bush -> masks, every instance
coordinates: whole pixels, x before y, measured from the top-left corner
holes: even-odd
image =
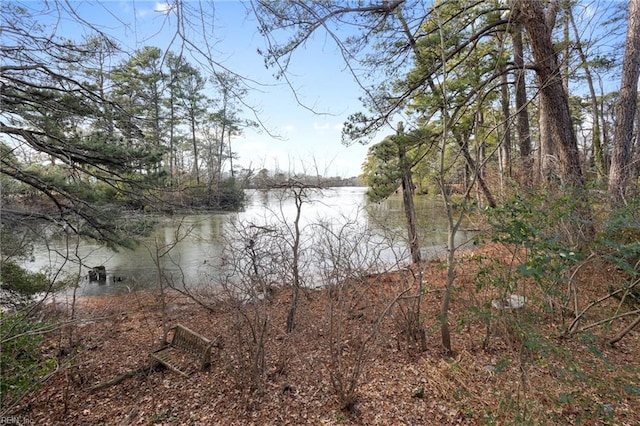
[[[220,187],[216,189],[211,185],[188,185],[183,191],[183,207],[187,207],[210,208],[226,210],[236,210],[242,207],[244,200],[244,192],[234,179],[228,179],[220,183]]]
[[[559,284],[566,283],[569,278],[569,273],[584,256],[575,249],[567,230],[574,229],[575,221],[580,219],[576,215],[572,215],[575,205],[570,196],[555,197],[549,194],[544,189],[525,199],[518,194],[503,206],[489,211],[488,220],[491,226],[491,240],[511,247],[516,250],[524,249],[524,257],[520,263],[511,266],[505,275],[506,279],[497,281],[505,292],[513,291],[519,283],[528,279],[534,281],[545,296],[558,296]]]
[[[33,273],[26,270],[13,262],[6,262],[0,265],[0,287],[2,294],[0,301],[3,307],[17,308],[25,305],[32,301],[32,297],[36,294],[50,289],[50,282],[47,276],[42,273]]]
[[[604,254],[605,258],[613,263],[619,268],[632,276],[636,276],[640,270],[640,196],[623,207],[612,212],[609,217],[604,223],[603,229],[599,236],[600,249]]]
[[[0,366],[1,370],[0,391],[0,411],[4,415],[26,394],[34,391],[38,388],[42,378],[55,369],[55,359],[45,359],[41,353],[42,338],[41,331],[47,327],[46,323],[32,320],[21,314],[14,314],[0,313],[0,348]]]

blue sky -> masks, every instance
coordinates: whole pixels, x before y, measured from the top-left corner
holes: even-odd
[[[274,76],[275,70],[266,69],[263,58],[256,53],[258,48],[264,50],[265,42],[258,32],[255,20],[240,1],[194,2],[216,16],[207,20],[209,39],[214,49],[216,62],[234,72],[255,80],[255,89],[246,97],[246,103],[253,107],[269,132],[250,130],[232,140],[233,150],[239,154],[239,165],[256,169],[264,168],[315,174],[317,168],[321,175],[348,177],[360,174],[368,147],[357,144],[347,147],[341,144],[341,128],[348,115],[361,110],[359,88],[348,71],[334,44],[320,34],[294,55],[290,77],[298,99],[317,113],[308,110],[297,102],[291,87],[282,81],[277,81]],[[113,37],[126,49],[131,50],[149,45],[165,49],[175,32],[175,16],[166,13],[166,1],[117,0],[97,2],[71,0],[69,4],[79,16]],[[77,39],[90,32],[72,18],[59,21],[58,34]],[[43,1],[22,1],[33,9],[45,6]],[[244,117],[253,119],[254,111],[243,106]]]
[[[220,65],[255,82],[245,101],[252,109],[243,106],[244,118],[254,118],[254,110],[269,132],[250,130],[232,140],[233,150],[239,154],[237,166],[296,172],[318,173],[328,176],[348,177],[360,174],[368,147],[357,144],[347,147],[341,144],[341,126],[349,115],[362,110],[359,98],[361,91],[348,71],[334,43],[321,32],[294,54],[289,75],[293,89],[283,81],[277,81],[273,76],[276,70],[268,70],[256,50],[265,48],[265,41],[256,29],[257,25],[251,13],[247,13],[247,5],[235,0],[186,0],[187,9],[202,8],[213,17],[205,22],[208,39],[213,49],[215,61]],[[70,7],[83,19],[115,38],[128,51],[150,45],[166,49],[176,31],[175,15],[167,12],[167,1],[119,0],[104,1],[84,0],[71,0],[64,2],[37,0],[23,0],[18,2],[35,10],[49,7],[49,16],[42,15],[42,21],[50,24],[56,22],[58,34],[73,38],[89,34],[87,27],[80,24],[76,17],[54,21]],[[584,13],[590,25],[582,36],[612,37],[600,34],[592,18],[605,19],[610,6],[616,2],[597,1],[585,3]],[[201,31],[186,28],[189,38],[198,42]],[[378,141],[394,130],[390,128],[381,132],[372,142]],[[618,29],[617,37],[624,36],[624,26]],[[296,99],[312,109],[315,113],[300,105]],[[618,85],[619,81],[616,77],[612,82],[603,82]],[[276,138],[268,133],[281,136]]]

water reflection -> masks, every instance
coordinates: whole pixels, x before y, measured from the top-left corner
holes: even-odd
[[[80,293],[87,295],[107,294],[157,286],[160,268],[165,276],[177,284],[185,283],[191,287],[211,282],[212,276],[225,261],[222,257],[224,231],[241,222],[281,228],[284,223],[292,226],[296,213],[296,206],[293,197],[286,197],[283,191],[268,191],[256,190],[247,192],[247,202],[243,211],[235,213],[215,213],[159,218],[159,224],[153,234],[140,240],[139,245],[133,250],[122,249],[116,252],[92,243],[83,242],[75,247],[75,242],[53,241],[54,246],[62,255],[52,256],[47,247],[36,247],[35,255],[36,261],[26,266],[33,271],[43,267],[60,268],[69,273],[78,273],[86,276],[81,280]],[[345,187],[309,192],[302,207],[301,226],[304,232],[314,232],[313,224],[323,223],[327,226],[340,226],[348,222],[363,229],[372,229],[378,236],[377,243],[394,245],[386,255],[390,263],[409,258],[405,243],[406,233],[401,196],[395,196],[382,203],[366,205],[365,198],[366,188]],[[447,225],[442,206],[438,200],[416,198],[416,204],[424,256],[428,257],[441,251],[446,245]],[[90,267],[104,265],[107,271],[107,279],[103,282],[89,282],[87,275]],[[458,236],[458,243],[464,242],[468,236],[462,231]],[[74,253],[70,257],[63,253]]]

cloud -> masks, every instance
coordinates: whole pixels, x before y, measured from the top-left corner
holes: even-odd
[[[155,5],[154,10],[155,12],[159,12],[165,14],[169,14],[172,10],[174,6],[171,5],[166,2],[156,2]]]
[[[155,2],[153,8],[147,7],[136,7],[133,9],[127,4],[124,5],[123,8],[127,13],[135,12],[136,17],[142,19],[146,18],[150,16],[155,16],[159,13],[164,15],[168,15],[173,9],[175,7],[165,1],[166,2]]]
[[[313,124],[313,129],[322,133],[330,131],[341,131],[343,127],[343,123],[335,123],[325,122],[321,123],[315,122]]]

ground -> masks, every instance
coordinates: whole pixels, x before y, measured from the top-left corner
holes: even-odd
[[[631,316],[565,336],[577,306],[579,313],[622,277],[619,272],[603,263],[586,263],[575,271],[571,306],[559,307],[535,299],[535,291],[519,286],[518,291],[529,291],[524,309],[498,311],[490,305],[496,296],[494,287],[476,285],[478,267],[489,258],[510,266],[513,252],[493,246],[461,254],[450,311],[454,355],[446,357],[441,347],[439,314],[446,281],[444,262],[436,259],[425,264],[423,277],[409,271],[372,275],[339,288],[302,291],[295,315],[295,330],[287,334],[285,324],[291,301],[291,288],[275,286],[267,299],[232,303],[221,296],[198,296],[199,303],[174,291],[165,295],[165,324],[182,324],[211,339],[219,337],[223,345],[213,351],[213,366],[186,378],[158,366],[149,370],[149,352],[159,347],[163,332],[163,299],[157,291],[78,299],[74,321],[49,338],[42,354],[59,358],[59,368],[37,392],[24,398],[14,417],[38,425],[257,425],[350,424],[375,425],[482,424],[640,424],[640,329],[634,329],[614,346],[607,342],[635,318]],[[578,324],[579,328],[626,309],[618,299],[611,298],[589,310]],[[416,280],[421,280],[424,292],[420,313],[427,347],[421,348],[421,332],[411,334],[411,306],[415,307]],[[95,387],[136,368],[140,371],[112,386]],[[68,306],[57,306],[57,310],[68,314]]]

